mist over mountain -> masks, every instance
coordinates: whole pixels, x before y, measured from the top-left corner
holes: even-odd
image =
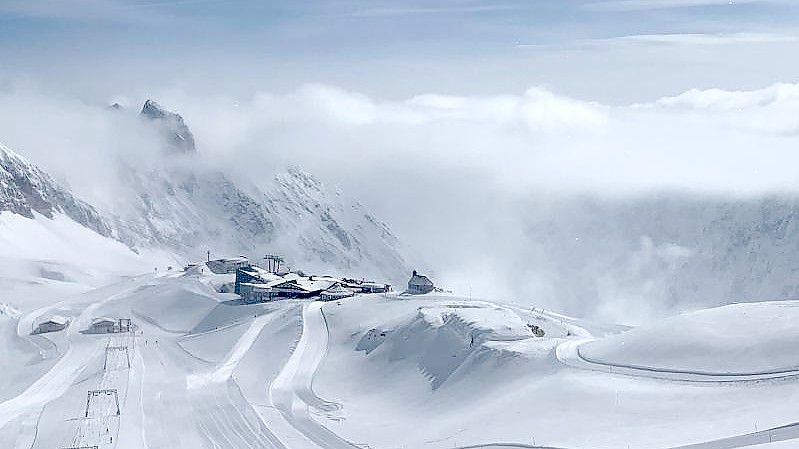
[[[38,219],[53,219],[55,214],[62,214],[102,236],[124,242],[132,251],[153,250],[170,252],[187,261],[204,259],[207,251],[218,257],[245,254],[257,260],[265,253],[280,253],[293,268],[326,270],[343,274],[399,281],[408,269],[402,254],[402,246],[387,225],[376,219],[362,204],[350,199],[338,190],[331,190],[299,167],[275,168],[278,174],[260,186],[231,176],[207,163],[196,151],[194,137],[180,115],[164,109],[154,101],[147,100],[139,115],[147,123],[155,127],[166,143],[161,150],[150,149],[135,155],[119,153],[105,169],[113,170],[117,176],[97,179],[97,185],[111,200],[98,209],[77,198],[43,171],[4,147],[0,147],[2,193],[0,209],[32,219],[35,211],[42,216]],[[114,107],[109,113],[129,113],[123,107]],[[100,184],[102,179],[114,180],[112,184]]]
[[[153,121],[163,134],[168,141],[177,151],[186,152],[196,152],[194,136],[184,121],[181,115],[164,109],[158,103],[151,99],[147,99],[142,107],[140,115],[145,118]]]
[[[411,268],[420,269],[445,288],[463,295],[546,306],[572,314],[635,324],[683,310],[730,302],[788,298],[795,294],[793,247],[796,190],[793,185],[792,123],[783,112],[799,109],[796,86],[782,84],[748,92],[694,91],[640,105],[614,107],[569,99],[536,87],[519,96],[461,97],[428,94],[401,101],[382,101],[329,86],[311,85],[287,94],[261,94],[248,101],[166,95],[169,104],[180,104],[180,114],[151,101],[120,101],[127,106],[107,110],[23,95],[6,99],[17,110],[0,127],[24,152],[97,210],[115,238],[138,251],[159,247],[193,261],[206,255],[282,253],[293,267],[379,278],[402,284]],[[30,104],[42,104],[49,112],[48,135],[25,128],[38,113]],[[759,142],[766,157],[747,150]],[[72,132],[77,122],[88,129],[79,135]],[[185,151],[188,140],[194,140],[194,151]]]
[[[736,302],[793,299],[799,294],[799,196],[787,194],[763,196],[745,199],[714,195],[691,195],[676,191],[621,198],[603,198],[594,196],[562,197],[531,202],[523,216],[526,239],[519,245],[518,270],[511,270],[511,278],[519,279],[531,298],[543,300],[567,312],[606,318],[614,318],[636,323],[672,313],[676,310],[693,310]]]

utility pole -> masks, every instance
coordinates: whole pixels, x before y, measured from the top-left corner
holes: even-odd
[[[271,273],[277,274],[280,269],[280,264],[285,261],[281,256],[270,254],[263,256],[267,263],[267,270]]]

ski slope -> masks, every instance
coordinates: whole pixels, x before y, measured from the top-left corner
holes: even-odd
[[[610,448],[627,447],[714,449],[754,447],[791,447],[799,442],[799,422],[791,398],[799,397],[799,376],[773,374],[795,366],[790,320],[797,309],[792,303],[747,304],[696,312],[634,329],[585,322],[542,310],[448,296],[363,295],[329,303],[296,300],[244,305],[216,292],[205,275],[151,274],[129,279],[26,312],[9,312],[2,317],[17,331],[2,338],[25,340],[34,324],[55,313],[71,319],[67,330],[36,336],[38,343],[13,347],[31,359],[32,366],[4,365],[9,394],[0,401],[0,447],[17,449],[64,448],[68,447],[206,449],[433,448]],[[133,317],[136,333],[101,335],[81,333],[95,316]],[[761,359],[747,355],[758,351],[775,356]],[[732,332],[745,326],[746,334]]]

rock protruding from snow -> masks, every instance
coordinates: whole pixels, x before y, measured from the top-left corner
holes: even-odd
[[[62,213],[82,225],[104,236],[111,236],[111,229],[92,206],[76,198],[66,189],[59,185],[46,173],[0,143],[0,212],[7,211],[32,219],[37,213],[51,219],[58,213]]]
[[[140,115],[157,122],[170,143],[177,151],[185,153],[191,153],[196,152],[195,141],[193,135],[184,121],[181,115],[167,110],[162,107],[155,101],[149,99],[144,103]]]

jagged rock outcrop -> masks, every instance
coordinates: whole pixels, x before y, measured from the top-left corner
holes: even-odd
[[[62,213],[86,227],[104,236],[112,236],[111,229],[94,207],[76,197],[57,183],[45,172],[8,148],[0,144],[0,211],[7,211],[33,219],[36,213],[51,219],[58,213]]]
[[[185,123],[181,115],[167,110],[163,108],[155,101],[148,99],[144,104],[140,113],[141,116],[155,122],[170,144],[176,151],[192,153],[196,151],[194,136]]]

